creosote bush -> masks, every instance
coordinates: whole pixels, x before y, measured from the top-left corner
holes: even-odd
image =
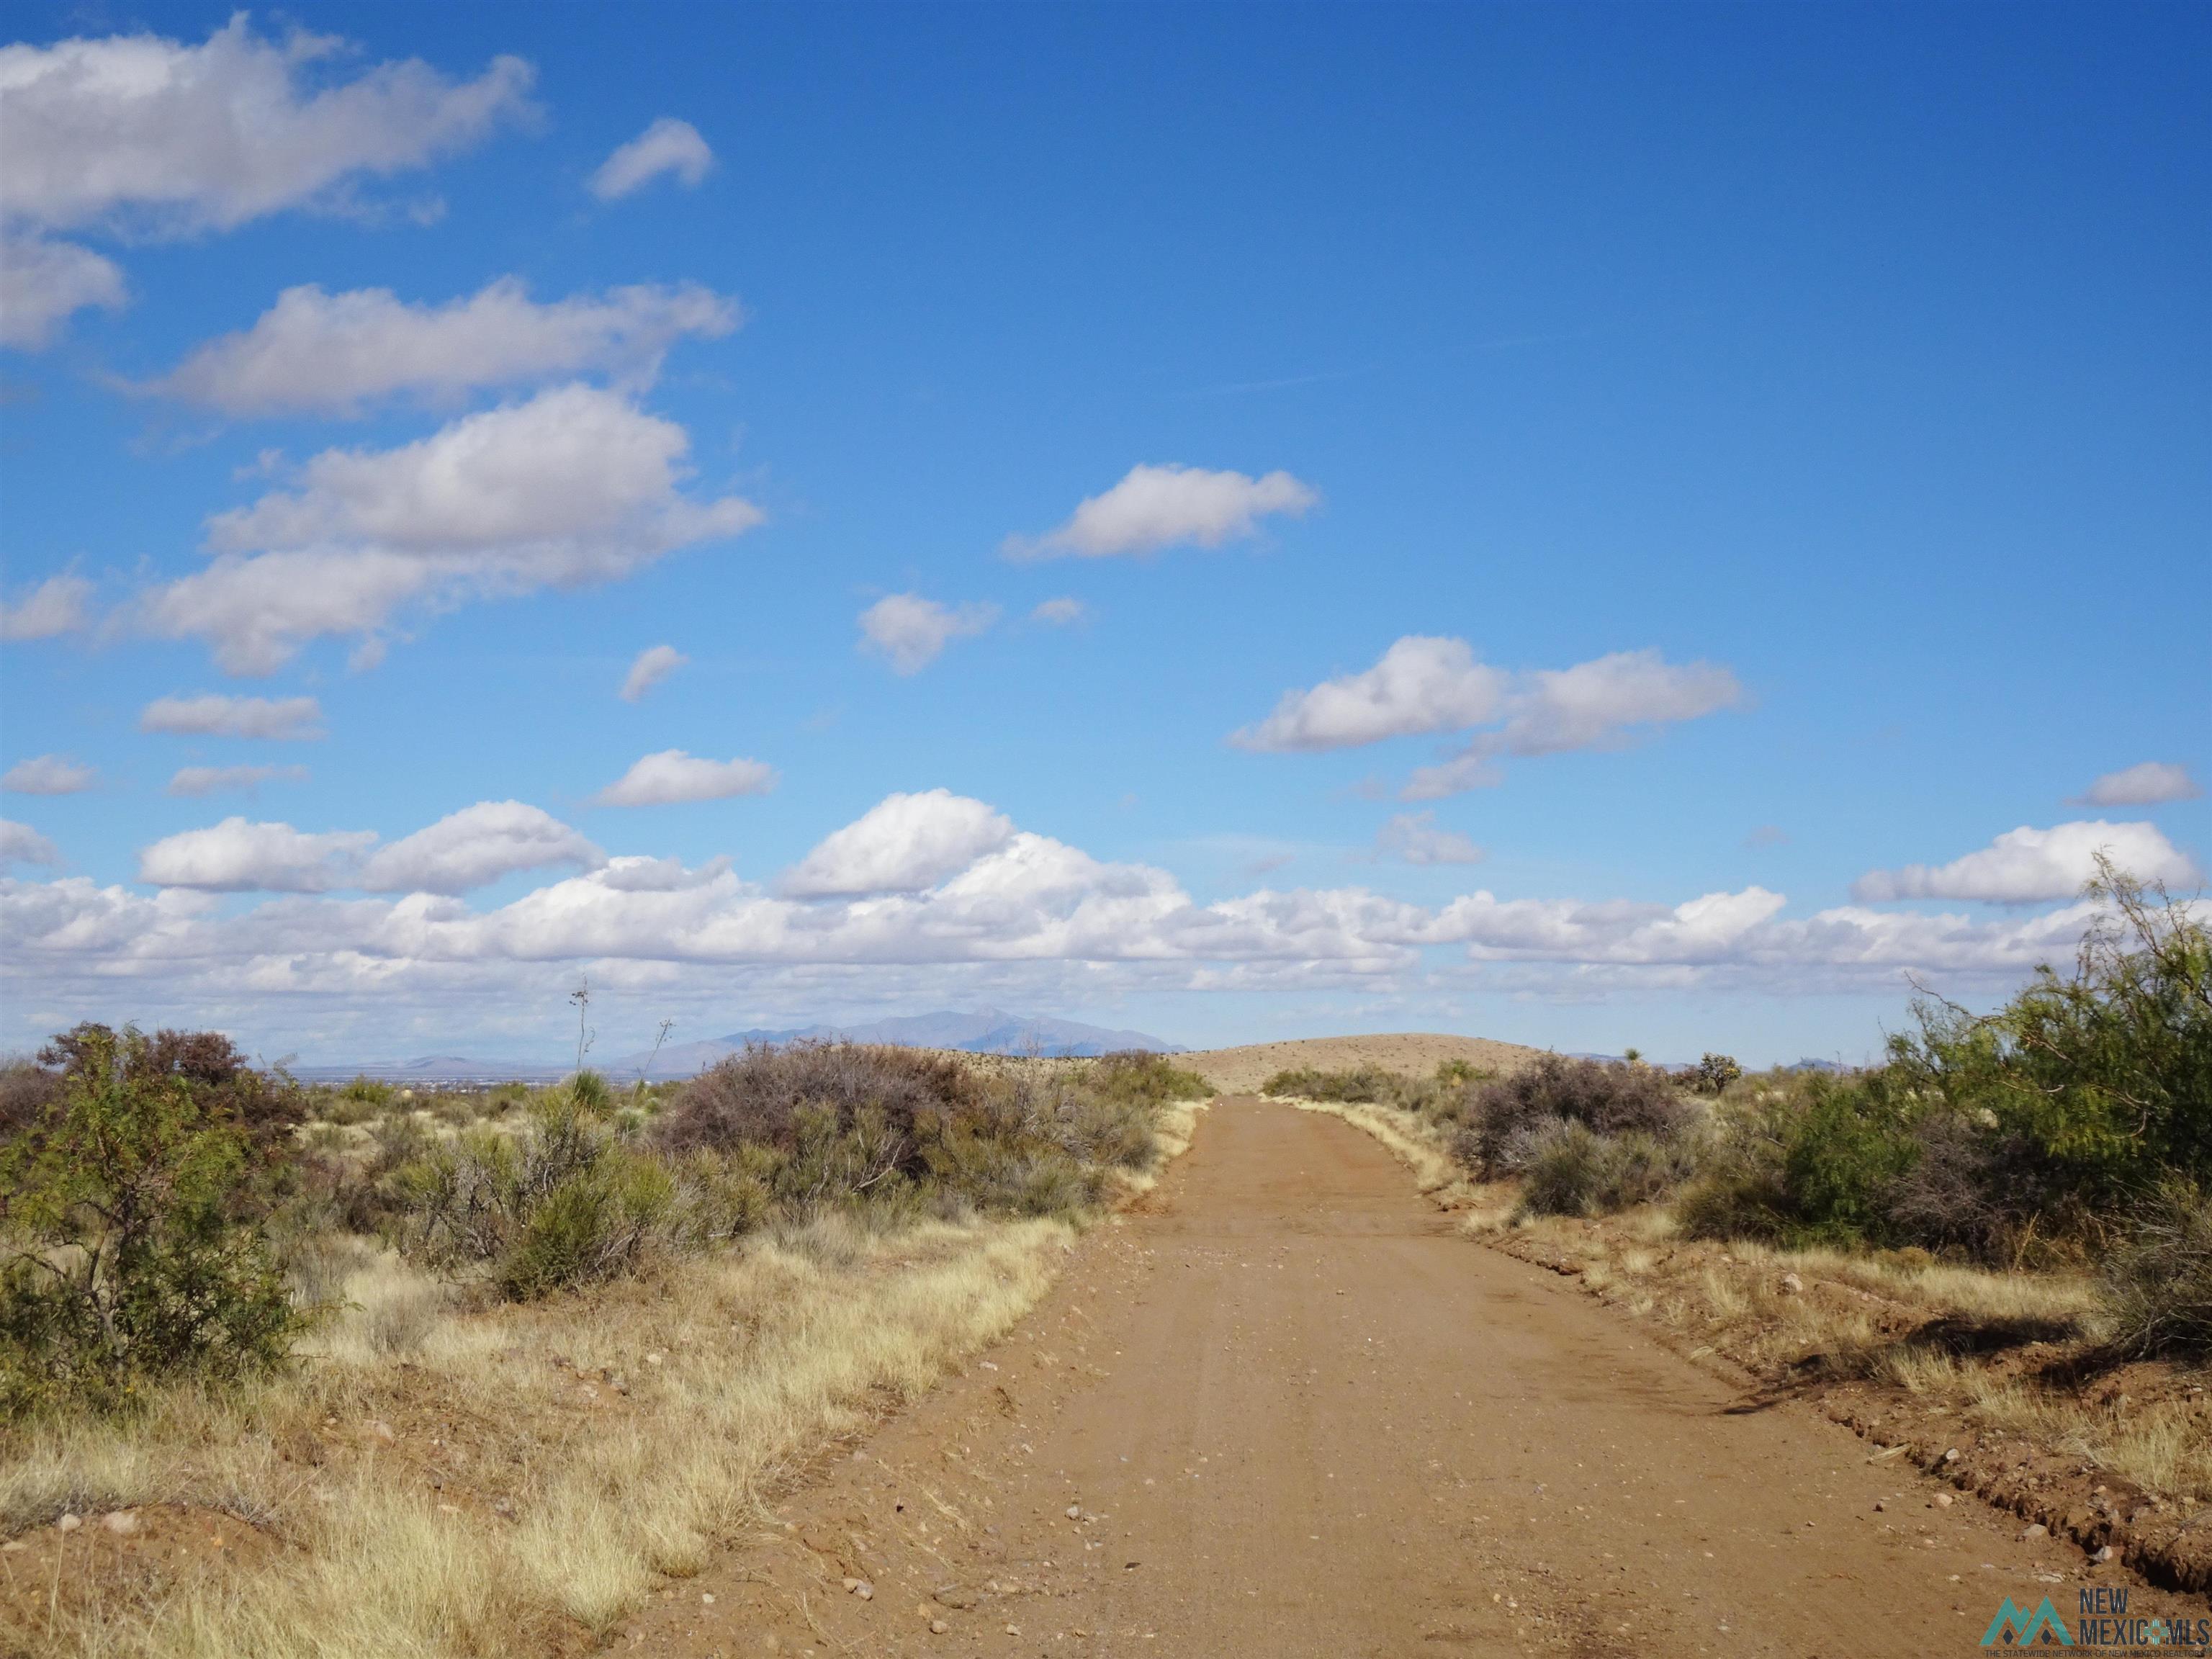
[[[262,1125],[240,1103],[266,1103],[266,1095],[239,1081],[227,1039],[204,1042],[81,1025],[47,1053],[64,1066],[58,1096],[15,1130],[0,1152],[0,1411],[10,1415],[70,1403],[106,1409],[129,1403],[154,1382],[185,1376],[219,1381],[280,1366],[308,1316],[295,1306],[266,1237],[246,1212],[256,1188],[252,1132]]]

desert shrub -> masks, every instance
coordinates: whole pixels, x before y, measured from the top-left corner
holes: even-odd
[[[1743,1234],[1799,1242],[1919,1248],[1998,1263],[2096,1253],[2116,1228],[2125,1231],[2136,1194],[2182,1182],[2203,1189],[2212,1177],[2212,937],[2184,909],[2106,866],[2088,890],[2112,909],[2087,931],[2069,977],[2040,967],[2031,983],[2001,1009],[1984,1017],[1926,999],[1915,1007],[1916,1030],[1892,1038],[1885,1066],[1838,1079],[1812,1072],[1771,1075],[1728,1097],[1706,1173],[1682,1201],[1683,1224],[1704,1237]]]
[[[919,1166],[918,1119],[976,1109],[984,1093],[980,1078],[955,1059],[926,1051],[843,1042],[799,1042],[780,1047],[753,1043],[700,1074],[682,1090],[653,1126],[655,1142],[671,1152],[704,1149],[727,1152],[742,1145],[767,1146],[796,1155],[800,1150],[802,1113],[809,1115],[804,1133],[817,1152],[822,1138],[821,1111],[833,1114],[841,1136],[854,1133],[862,1111],[876,1113],[885,1142],[866,1136],[872,1152],[890,1151],[892,1165]]]
[[[1283,1097],[1297,1097],[1340,1103],[1392,1103],[1404,1080],[1400,1076],[1377,1066],[1364,1065],[1334,1073],[1309,1067],[1288,1070],[1276,1073],[1262,1085],[1262,1094]]]
[[[2124,1208],[2134,1195],[2177,1174],[2203,1185],[2212,1179],[2212,932],[2162,893],[2145,889],[2100,860],[2101,874],[2087,892],[2110,903],[2112,912],[2086,930],[2070,975],[2039,966],[2029,985],[1995,1014],[1977,1017],[1949,1003],[1924,1002],[1916,1010],[1917,1031],[1893,1040],[1888,1066],[1900,1086],[1981,1123],[1990,1136],[2014,1138],[2040,1167],[2039,1182],[2052,1200],[2071,1200],[2084,1214]]]
[[[1680,1184],[1692,1169],[1692,1155],[1680,1139],[1663,1140],[1638,1130],[1612,1136],[1599,1135],[1577,1121],[1556,1119],[1533,1140],[1523,1158],[1522,1208],[1529,1214],[1604,1215],[1656,1200]]]
[[[1901,1236],[1892,1214],[1894,1200],[1923,1158],[1914,1101],[1879,1073],[1838,1079],[1815,1073],[1786,1077],[1772,1073],[1747,1101],[1732,1103],[1717,1115],[1698,1178],[1684,1194],[1677,1212],[1685,1230],[1696,1237],[1749,1237],[1775,1242],[1848,1247],[1918,1242]]]
[[[1795,1224],[1795,1209],[1786,1170],[1795,1103],[1783,1090],[1766,1086],[1742,1101],[1732,1102],[1717,1114],[1696,1176],[1676,1200],[1674,1207],[1678,1224],[1689,1237],[1708,1238],[1742,1237],[1774,1243],[1784,1237]]]
[[[121,1064],[136,1083],[172,1079],[188,1085],[198,1109],[210,1116],[227,1119],[243,1130],[261,1152],[280,1152],[307,1113],[309,1095],[283,1073],[255,1071],[228,1036],[218,1032],[161,1030],[149,1038],[131,1030],[119,1035],[105,1025],[88,1021],[52,1038],[39,1054],[41,1063],[69,1077],[106,1064]]]
[[[784,1158],[771,1148],[745,1147],[726,1155],[696,1151],[668,1160],[678,1193],[673,1212],[673,1232],[687,1248],[702,1249],[741,1237],[759,1229],[771,1218],[776,1202],[776,1176]]]
[[[354,1079],[330,1093],[327,1098],[319,1103],[320,1115],[337,1123],[353,1124],[365,1121],[391,1109],[398,1091],[391,1084],[358,1074]]]
[[[557,1291],[613,1278],[635,1267],[650,1246],[661,1240],[677,1197],[674,1180],[658,1159],[611,1145],[581,1169],[511,1209],[513,1231],[493,1261],[493,1281],[510,1300],[530,1301]]]
[[[481,1271],[509,1299],[527,1300],[632,1271],[655,1248],[698,1238],[702,1223],[678,1213],[686,1192],[665,1161],[621,1140],[569,1092],[562,1090],[533,1103],[531,1121],[516,1133],[478,1128],[448,1142],[434,1143],[393,1171],[384,1184],[400,1217],[394,1231],[403,1248],[420,1261],[447,1272]]]
[[[1139,1169],[1155,1155],[1154,1120],[1164,1102],[1212,1094],[1206,1081],[1156,1054],[1113,1054],[1079,1067],[985,1075],[951,1055],[903,1048],[844,1043],[750,1048],[712,1068],[679,1091],[647,1133],[670,1156],[763,1157],[757,1176],[780,1205],[799,1210],[858,1204],[884,1213],[985,1212],[1073,1215],[1099,1200],[1110,1168]]]
[[[1524,1181],[1522,1202],[1523,1209],[1533,1214],[1595,1214],[1598,1190],[1605,1183],[1610,1143],[1578,1121],[1554,1118],[1529,1141],[1522,1167]]]
[[[1061,1148],[1033,1137],[988,1135],[957,1126],[931,1144],[926,1157],[932,1185],[944,1208],[966,1205],[978,1210],[1024,1216],[1054,1216],[1070,1219],[1096,1204],[1103,1194],[1106,1174],[1098,1164],[1085,1163]]]
[[[1742,1077],[1742,1067],[1732,1056],[1707,1051],[1692,1071],[1687,1080],[1693,1091],[1706,1095],[1717,1096]]]
[[[2144,1202],[2130,1237],[2106,1255],[2101,1273],[2102,1304],[2111,1341],[2119,1352],[2134,1357],[2172,1352],[2200,1358],[2212,1352],[2212,1202],[2196,1183],[2179,1179],[2162,1182]]]
[[[1304,1067],[1277,1073],[1262,1085],[1262,1094],[1345,1103],[1375,1103],[1414,1112],[1441,1126],[1464,1122],[1468,1098],[1475,1086],[1488,1081],[1492,1074],[1460,1059],[1440,1061],[1432,1076],[1425,1079],[1406,1076],[1371,1064],[1337,1072]]]
[[[1169,1057],[1141,1050],[1126,1050],[1103,1054],[1085,1069],[1081,1079],[1086,1089],[1111,1101],[1160,1105],[1180,1100],[1210,1099],[1217,1091],[1202,1075],[1176,1067]]]
[[[50,1109],[62,1099],[65,1089],[61,1073],[19,1055],[0,1061],[0,1144],[9,1141],[46,1119]]]
[[[1507,1078],[1480,1085],[1466,1104],[1466,1122],[1471,1132],[1458,1143],[1482,1173],[1503,1172],[1511,1167],[1512,1148],[1526,1149],[1531,1134],[1553,1121],[1579,1123],[1597,1135],[1609,1137],[1635,1131],[1664,1141],[1681,1133],[1694,1119],[1695,1110],[1658,1071],[1635,1063],[1614,1064],[1547,1054],[1531,1066]]]
[[[288,1296],[283,1276],[260,1226],[239,1216],[252,1172],[247,1127],[203,1094],[207,1085],[138,1032],[82,1025],[70,1034],[63,1095],[0,1158],[0,1409],[12,1414],[64,1401],[112,1407],[134,1399],[149,1382],[183,1375],[220,1381],[281,1365],[306,1317]]]
[[[911,1121],[902,1128],[884,1108],[868,1103],[847,1114],[827,1103],[799,1105],[791,1115],[791,1143],[779,1169],[775,1181],[779,1196],[804,1206],[861,1198],[893,1199],[904,1184],[907,1162],[923,1158]]]

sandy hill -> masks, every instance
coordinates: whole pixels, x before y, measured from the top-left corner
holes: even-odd
[[[1426,1075],[1446,1059],[1462,1059],[1498,1074],[1512,1072],[1533,1061],[1542,1051],[1516,1044],[1446,1034],[1401,1033],[1284,1041],[1192,1053],[1176,1057],[1176,1065],[1198,1073],[1225,1092],[1250,1092],[1279,1071],[1304,1067],[1335,1071],[1370,1064],[1409,1075]]]

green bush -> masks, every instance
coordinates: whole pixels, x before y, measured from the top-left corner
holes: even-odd
[[[282,1365],[307,1316],[294,1306],[269,1243],[256,1220],[241,1218],[254,1187],[250,1131],[222,1088],[174,1064],[173,1032],[149,1040],[133,1030],[82,1025],[69,1036],[64,1094],[0,1152],[0,1407],[9,1414],[69,1401],[109,1408],[131,1401],[152,1381],[183,1376],[220,1381]]]
[[[1378,1066],[1366,1065],[1334,1073],[1310,1067],[1287,1070],[1274,1074],[1262,1086],[1261,1093],[1271,1097],[1303,1098],[1339,1103],[1394,1103],[1406,1079]]]
[[[53,1037],[40,1054],[41,1063],[69,1075],[107,1063],[122,1067],[133,1085],[171,1079],[189,1088],[198,1109],[211,1119],[225,1121],[244,1133],[267,1168],[281,1162],[293,1130],[306,1117],[308,1094],[279,1069],[266,1073],[252,1069],[228,1036],[218,1032],[161,1030],[149,1038],[131,1029],[120,1034],[104,1025],[88,1021]]]
[[[1218,1092],[1202,1075],[1176,1067],[1169,1057],[1141,1050],[1126,1050],[1103,1054],[1083,1070],[1082,1080],[1085,1089],[1111,1102],[1161,1105],[1181,1100],[1206,1100]]]
[[[386,1184],[400,1218],[396,1231],[404,1249],[446,1271],[480,1269],[510,1299],[527,1300],[632,1272],[658,1247],[701,1243],[757,1220],[766,1206],[750,1206],[728,1186],[683,1182],[664,1160],[623,1141],[568,1091],[561,1090],[533,1102],[530,1121],[516,1131],[482,1128],[429,1147],[392,1173]]]
[[[1780,1089],[1764,1089],[1751,1099],[1730,1103],[1718,1117],[1695,1177],[1675,1200],[1674,1213],[1684,1232],[1693,1238],[1743,1237],[1772,1243],[1786,1237],[1796,1224],[1796,1207],[1786,1175],[1796,1103]]]
[[[1687,1082],[1695,1092],[1717,1097],[1743,1076],[1741,1066],[1731,1056],[1707,1051],[1690,1073]]]
[[[2212,932],[2161,893],[2150,892],[2100,860],[2101,876],[2087,890],[2111,903],[2112,913],[2087,931],[2069,976],[2039,966],[2029,985],[1996,1013],[1978,1018],[1949,1003],[1926,1003],[1917,1009],[1919,1032],[1893,1041],[1889,1067],[1903,1087],[1980,1122],[1992,1139],[2015,1138],[2032,1157],[2043,1204],[2072,1201],[2086,1213],[2114,1209],[2176,1173],[2203,1185],[2212,1181]]]
[[[2088,891],[2110,902],[2111,914],[2087,930],[2069,977],[2043,968],[2006,1006],[1984,1017],[1933,1000],[1916,1005],[1916,1030],[1892,1038],[1886,1065],[1848,1078],[1774,1074],[1728,1092],[1707,1170],[1680,1206],[1684,1225],[1702,1237],[1743,1234],[1789,1241],[1921,1248],[1996,1262],[2097,1253],[2116,1227],[2124,1232],[2137,1195],[2180,1181],[2201,1188],[2212,1183],[2212,937],[2181,908],[2106,866]]]

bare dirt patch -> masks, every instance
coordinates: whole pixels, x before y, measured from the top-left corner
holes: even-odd
[[[1037,1310],[941,1388],[819,1469],[758,1529],[609,1636],[611,1650],[701,1658],[767,1653],[1170,1655],[1291,1659],[1431,1652],[1811,1656],[1972,1650],[2004,1596],[2032,1607],[2047,1593],[2069,1614],[2081,1584],[2130,1588],[2133,1613],[2201,1616],[2201,1601],[2141,1589],[2118,1563],[2100,1564],[1864,1443],[1806,1407],[1690,1360],[1553,1273],[1470,1244],[1376,1142],[1327,1115],[1235,1100],[1216,1106],[1146,1212],[1095,1231]]]

